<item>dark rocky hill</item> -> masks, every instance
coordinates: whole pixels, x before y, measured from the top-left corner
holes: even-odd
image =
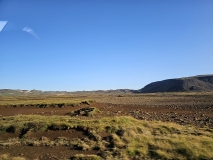
[[[213,91],[213,75],[200,75],[198,76],[188,77],[173,79],[169,79],[161,81],[154,82],[147,85],[143,88],[137,91],[140,93],[146,93],[165,92],[182,92],[195,91],[193,92],[202,91]]]

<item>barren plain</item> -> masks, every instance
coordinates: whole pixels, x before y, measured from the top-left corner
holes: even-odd
[[[0,96],[0,154],[2,159],[171,159],[209,159],[213,158],[213,148],[209,147],[204,151],[201,147],[213,146],[213,93],[209,92],[185,93],[156,93],[144,94],[122,93],[120,94],[94,93],[42,96]],[[184,139],[193,139],[199,142],[196,138],[200,139],[200,143],[195,150],[198,155],[195,154],[190,147],[177,148],[173,147],[179,143],[166,138],[176,139],[179,136],[190,136]],[[137,137],[139,141],[146,141],[136,145]],[[157,138],[162,140],[159,147]],[[162,147],[168,141],[167,148]],[[146,125],[149,129],[142,128]]]

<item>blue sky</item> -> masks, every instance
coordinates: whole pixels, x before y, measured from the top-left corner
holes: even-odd
[[[207,0],[140,0],[41,0],[0,0],[0,88],[32,90],[30,89],[69,91],[121,89],[127,88],[130,89],[139,89],[151,82],[171,78],[175,78],[205,74],[212,74],[213,68],[213,0]]]

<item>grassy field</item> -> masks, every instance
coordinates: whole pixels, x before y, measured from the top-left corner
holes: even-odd
[[[65,104],[70,105],[74,104],[74,105],[82,102],[83,101],[93,101],[86,96],[65,96],[61,95],[57,96],[58,95],[48,96],[43,95],[41,96],[0,96],[0,105],[4,106],[11,105],[34,105],[45,104],[49,105],[53,104]]]
[[[92,159],[127,159],[140,158],[169,159],[213,159],[213,129],[205,128],[196,128],[192,126],[183,126],[176,124],[156,121],[152,122],[146,121],[140,121],[130,117],[103,118],[99,120],[82,120],[75,118],[71,118],[67,116],[52,116],[48,117],[44,116],[34,116],[21,116],[7,117],[0,120],[0,130],[1,134],[8,132],[18,132],[30,130],[37,133],[45,131],[51,128],[54,128],[58,130],[64,130],[81,128],[86,133],[88,137],[87,141],[79,139],[69,140],[69,141],[65,139],[61,140],[60,145],[75,146],[83,150],[90,150],[97,149],[100,151],[98,155],[93,157]],[[47,139],[41,140],[35,140],[24,138],[18,138],[20,139],[15,139],[5,142],[0,142],[0,146],[17,144],[38,146],[41,145],[54,145],[59,142]],[[105,139],[101,136],[103,133],[108,136]],[[76,159],[83,156],[84,155],[76,155]]]

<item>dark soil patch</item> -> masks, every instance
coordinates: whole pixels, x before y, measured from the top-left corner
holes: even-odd
[[[36,132],[38,133],[33,132],[29,134],[28,135],[29,138],[33,138],[40,139],[41,137],[45,137],[49,139],[49,140],[53,140],[59,137],[65,137],[70,140],[76,138],[77,138],[81,139],[86,137],[85,133],[82,131],[78,131],[74,129],[70,129],[68,130],[48,130],[44,132]]]
[[[5,106],[0,106],[0,115],[1,117],[6,116],[23,115],[64,115],[68,113],[69,112],[74,111],[81,108],[88,107],[88,105],[86,104],[80,104],[74,107],[72,106],[59,107],[55,107],[39,108],[35,106],[19,107],[21,106],[17,107]]]
[[[24,157],[30,160],[34,159],[45,160],[54,160],[63,159],[67,159],[75,155],[76,154],[83,154],[87,155],[92,154],[97,154],[98,151],[93,150],[89,151],[72,150],[70,147],[62,146],[47,147],[43,146],[36,147],[34,146],[11,146],[11,147],[3,149],[1,147],[0,152],[0,154],[7,154],[11,156],[12,157]]]
[[[3,141],[14,138],[18,138],[19,137],[19,133],[12,133],[4,132],[6,133],[1,133],[0,136],[0,141]]]

